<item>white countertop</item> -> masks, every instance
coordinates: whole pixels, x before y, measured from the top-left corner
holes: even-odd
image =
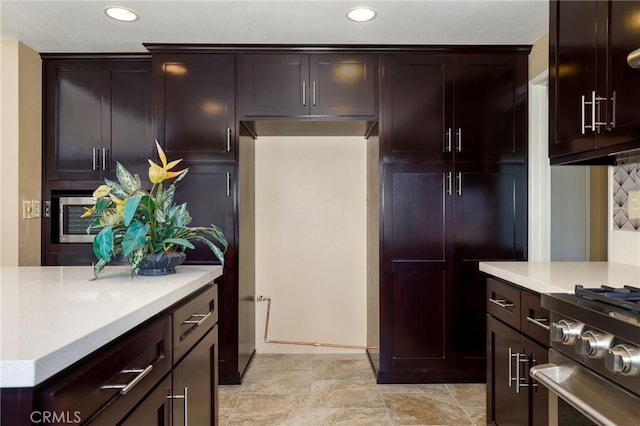
[[[618,263],[608,262],[481,262],[479,267],[481,271],[539,293],[573,293],[576,284],[581,284],[587,287],[599,287],[604,284],[613,287],[621,287],[625,285],[640,287],[640,267]]]
[[[96,281],[91,281],[93,274],[92,268],[87,266],[65,267],[46,267],[0,267],[0,387],[31,387],[40,383],[187,296],[222,274],[222,266],[178,266],[176,274],[156,277],[131,276],[129,266],[108,266]]]

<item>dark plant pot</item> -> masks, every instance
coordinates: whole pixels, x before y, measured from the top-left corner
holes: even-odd
[[[150,254],[145,257],[139,266],[138,275],[149,276],[156,276],[172,274],[176,273],[175,266],[182,264],[186,258],[185,253],[181,252],[167,252],[169,253]]]

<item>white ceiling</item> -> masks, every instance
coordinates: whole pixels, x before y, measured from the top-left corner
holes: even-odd
[[[142,43],[280,44],[519,44],[532,44],[546,32],[548,27],[548,0],[511,0],[489,1],[485,0],[397,1],[364,0],[322,1],[293,0],[285,1],[256,0],[214,1],[104,1],[96,0],[74,1],[0,1],[0,35],[2,39],[19,40],[39,52],[136,52],[145,51]],[[137,12],[141,18],[135,23],[117,22],[106,17],[102,10],[109,5],[125,6]],[[359,5],[369,5],[378,12],[378,17],[370,23],[354,23],[345,18],[346,10]]]

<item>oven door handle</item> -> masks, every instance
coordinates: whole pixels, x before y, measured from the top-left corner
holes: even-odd
[[[576,363],[566,362],[543,364],[530,368],[530,375],[537,381],[591,420],[603,426],[611,426],[627,424],[640,424],[640,413],[630,408],[638,405],[638,400],[626,392],[622,391],[616,386],[596,374]]]

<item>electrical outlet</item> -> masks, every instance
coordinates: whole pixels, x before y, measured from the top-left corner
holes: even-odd
[[[23,219],[28,219],[32,218],[33,211],[32,210],[32,204],[30,200],[23,200],[22,211],[23,215]]]
[[[633,219],[640,220],[640,191],[630,191],[628,195],[629,196],[628,201],[628,213],[629,219]]]
[[[35,218],[40,218],[41,214],[40,204],[40,200],[32,200],[32,217]]]

